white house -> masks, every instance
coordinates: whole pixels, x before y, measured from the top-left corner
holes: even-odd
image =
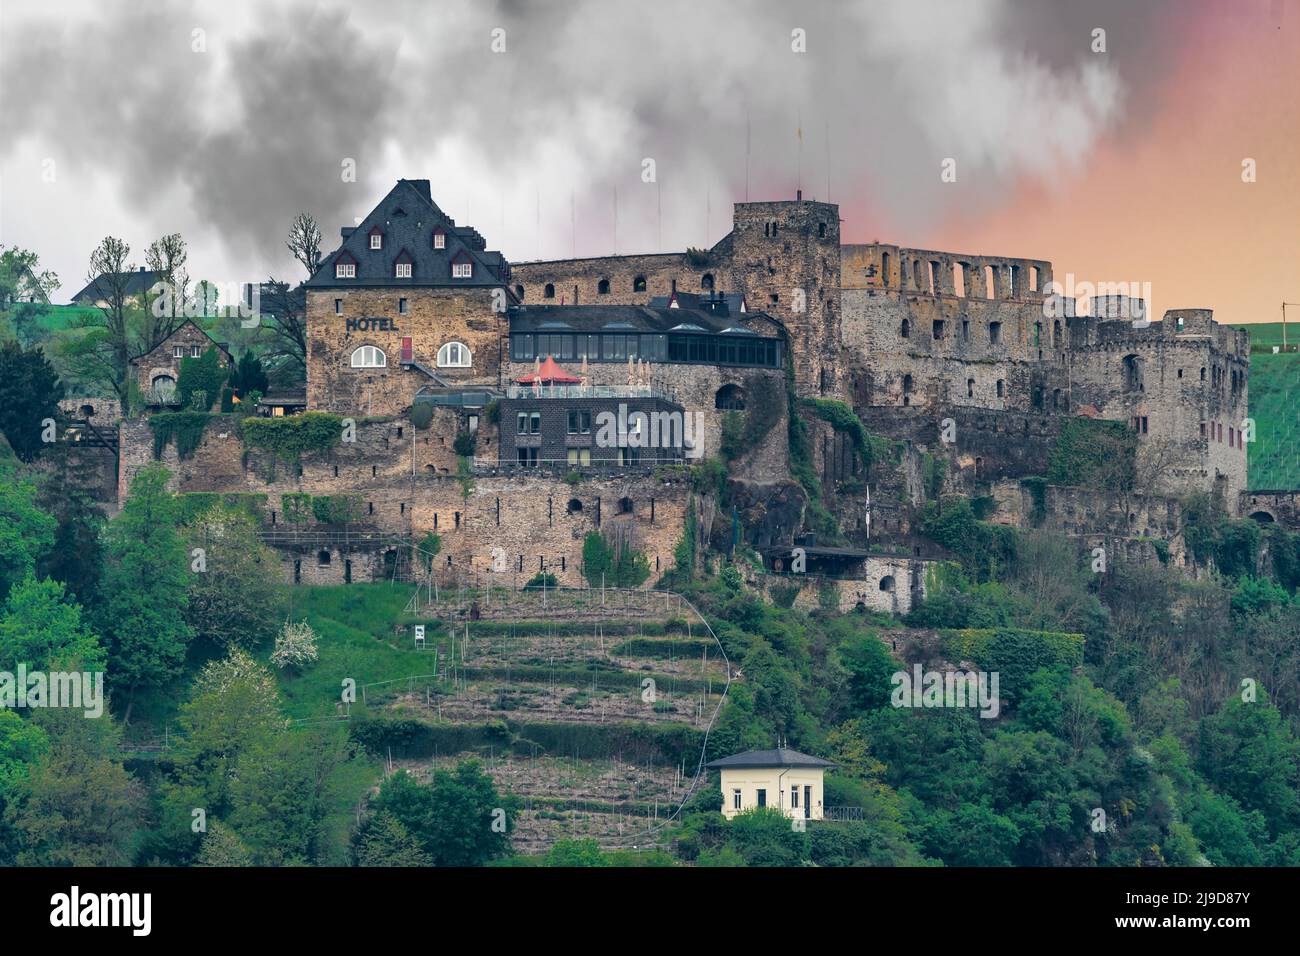
[[[791,818],[822,819],[824,799],[823,777],[826,768],[835,767],[832,762],[785,748],[771,749],[751,751],[711,761],[705,768],[721,771],[721,787],[724,799],[722,812],[729,820],[740,812],[758,807],[773,807]]]

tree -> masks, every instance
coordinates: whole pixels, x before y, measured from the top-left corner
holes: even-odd
[[[318,659],[316,635],[306,620],[299,622],[286,622],[276,637],[275,646],[270,658],[272,664],[283,669],[295,669]]]
[[[39,348],[24,349],[15,342],[9,342],[0,347],[0,428],[17,456],[24,462],[32,462],[49,444],[44,441],[45,432],[60,416],[58,404],[64,395],[64,388],[53,368]]]
[[[235,367],[231,370],[230,385],[241,399],[246,399],[254,391],[265,394],[269,386],[268,378],[261,362],[251,350],[245,350]]]
[[[357,830],[353,842],[354,863],[361,867],[418,867],[432,865],[429,856],[423,851],[407,829],[394,814],[385,809],[367,818]]]
[[[166,295],[169,303],[162,316],[169,324],[168,334],[180,325],[183,319],[189,279],[185,266],[188,256],[187,245],[180,233],[172,233],[155,240],[146,251],[146,264],[148,268],[158,274],[157,278],[168,286]]]
[[[323,238],[319,226],[311,215],[301,212],[295,219],[291,227],[286,244],[296,260],[303,266],[309,277],[319,269],[321,262],[321,243]]]
[[[545,866],[550,867],[607,867],[612,864],[601,851],[598,843],[594,838],[558,840],[548,852],[545,858]]]
[[[277,580],[278,561],[272,551],[260,540],[252,517],[242,508],[217,505],[199,514],[185,530],[191,554],[198,548],[202,553],[202,563],[190,578],[185,620],[196,637],[219,647],[239,646],[253,648],[271,640],[276,632],[282,608],[282,592]]]
[[[193,408],[198,411],[208,411],[216,400],[220,398],[221,390],[228,377],[228,370],[221,365],[221,354],[214,344],[208,347],[200,357],[186,357],[182,359],[177,384],[177,394],[183,406],[189,407],[197,394],[201,393],[202,397]]]
[[[130,245],[121,240],[108,235],[91,254],[87,283],[95,283],[94,292],[101,315],[88,328],[89,334],[77,340],[74,356],[92,378],[109,386],[125,407],[128,397],[129,361],[134,357],[132,325],[139,322],[128,293],[130,278],[136,267],[130,260]]]
[[[9,821],[10,815],[7,811],[10,805],[21,802],[21,792],[31,770],[48,751],[49,741],[45,732],[33,722],[22,718],[14,711],[3,708],[0,712],[0,865],[11,866],[15,864],[15,856],[20,847],[17,833]]]
[[[18,833],[21,843],[15,860],[22,866],[120,866],[129,863],[144,801],[142,786],[126,772],[116,754],[121,731],[109,716],[87,720],[80,711],[63,708],[34,710],[32,719],[48,736],[49,746],[14,790],[15,800],[6,807],[6,819]]]
[[[39,257],[36,253],[16,247],[5,249],[0,245],[0,317],[6,318],[20,343],[30,345],[38,338],[37,319],[49,309],[49,297],[59,286],[58,276],[50,270],[40,270]]]
[[[328,808],[327,795],[334,770],[350,756],[346,735],[338,726],[278,732],[268,740],[256,741],[240,756],[230,788],[231,810],[228,822],[236,830],[258,866],[306,865],[320,862],[322,840]]]
[[[756,807],[738,814],[728,823],[729,843],[750,866],[796,866],[808,857],[808,845],[806,832],[798,832],[792,827],[790,819],[779,810],[771,807]]]
[[[206,834],[202,837],[201,850],[194,865],[208,867],[244,867],[253,865],[253,856],[235,831],[219,820],[214,820],[208,825]]]
[[[107,565],[104,572],[100,630],[108,640],[112,666],[110,675],[127,694],[127,709],[123,719],[128,722],[137,692],[164,684],[179,674],[192,631],[185,618],[191,571],[177,527],[178,510],[174,495],[166,488],[169,472],[156,463],[141,470],[131,482],[130,495],[120,514],[110,522],[106,532]]]
[[[261,311],[274,319],[266,323],[273,338],[268,352],[280,367],[287,366],[296,381],[304,380],[306,372],[306,349],[307,327],[305,307],[305,296],[290,288],[288,284],[271,276],[263,286],[261,297]]]
[[[37,486],[24,476],[13,459],[0,457],[0,597],[6,595],[12,586],[32,572],[36,565],[50,550],[53,544],[56,521],[37,507]]]
[[[98,639],[83,620],[80,606],[66,601],[63,586],[56,581],[40,580],[30,576],[10,591],[0,623],[0,671],[13,672],[21,661],[30,670],[52,671],[57,670],[102,671],[105,666],[105,656]]]
[[[375,804],[376,813],[388,811],[403,825],[435,866],[475,866],[509,853],[510,845],[508,832],[513,801],[499,796],[492,781],[474,760],[459,765],[454,772],[436,771],[429,785],[422,785],[403,770],[385,780]]]

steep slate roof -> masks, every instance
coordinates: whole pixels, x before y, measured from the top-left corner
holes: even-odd
[[[116,274],[126,276],[126,287],[125,296],[137,296],[145,292],[161,279],[161,273],[141,268],[134,272]],[[88,284],[72,297],[72,303],[76,303],[83,298],[93,300],[107,297],[110,291],[107,285],[101,285],[108,273],[104,273]]]
[[[643,332],[662,333],[671,332],[747,334],[775,337],[774,333],[782,327],[764,313],[720,314],[707,309],[675,308],[656,308],[633,305],[529,306],[509,311],[511,332]]]
[[[432,201],[429,180],[401,179],[359,225],[343,227],[341,245],[323,259],[321,266],[304,285],[309,289],[387,286],[396,287],[489,287],[502,286],[509,278],[509,267],[500,252],[486,251],[483,238],[471,227],[459,227]],[[473,262],[472,275],[467,279],[453,279],[451,273],[452,259],[466,256]],[[336,279],[335,262],[342,254],[356,263],[356,278]],[[408,252],[412,265],[412,278],[395,278],[394,264],[402,251]],[[382,249],[370,249],[370,234],[377,226],[383,234]],[[446,235],[445,249],[433,248],[433,233],[440,226]]]
[[[822,768],[834,767],[835,763],[785,748],[766,750],[754,750],[712,761],[704,765],[708,769],[732,769],[782,767],[799,767]]]

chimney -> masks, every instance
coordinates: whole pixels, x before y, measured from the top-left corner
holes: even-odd
[[[802,201],[802,190],[798,189],[796,193],[796,201]]]
[[[141,273],[144,273],[146,270],[144,266],[140,266],[137,270]]]

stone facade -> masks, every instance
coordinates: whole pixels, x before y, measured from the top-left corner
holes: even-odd
[[[135,377],[142,395],[162,398],[174,390],[179,379],[181,364],[185,358],[195,358],[201,356],[209,347],[216,346],[219,353],[219,364],[226,368],[231,362],[231,356],[226,348],[212,339],[192,321],[186,321],[174,332],[148,353],[132,361]],[[166,404],[188,404],[188,396],[174,395],[174,400]],[[214,403],[220,396],[209,396]]]
[[[405,413],[422,389],[439,386],[435,376],[452,386],[499,385],[508,330],[504,311],[496,311],[502,301],[500,291],[485,287],[459,289],[386,287],[374,288],[308,290],[307,296],[308,408],[350,415],[393,415]],[[449,364],[452,357],[443,347],[458,344],[465,348],[455,359],[468,365]],[[376,353],[358,352],[368,345],[382,353],[382,366],[374,366]],[[439,365],[440,351],[445,361]]]

